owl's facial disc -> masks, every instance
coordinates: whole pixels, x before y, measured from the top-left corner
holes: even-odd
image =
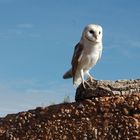
[[[102,41],[102,30],[101,26],[97,25],[89,25],[85,28],[84,32],[84,36],[88,41],[92,42],[97,43]]]

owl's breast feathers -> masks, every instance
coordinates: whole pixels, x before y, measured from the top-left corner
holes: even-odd
[[[89,45],[85,45],[84,43],[84,45],[80,43],[79,43],[75,46],[74,53],[72,59],[71,65],[72,63],[72,74],[74,78],[77,68],[78,67],[79,67],[87,70],[94,66],[101,57],[102,51],[102,43],[100,43]]]

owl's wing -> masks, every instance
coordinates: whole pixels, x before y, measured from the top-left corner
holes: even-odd
[[[99,59],[98,60],[101,58],[102,54],[102,48],[103,50],[102,43],[99,47]]]
[[[72,72],[73,78],[74,78],[78,65],[78,64],[80,61],[82,57],[83,53],[81,52],[83,52],[83,48],[84,48],[82,44],[78,43],[75,47],[74,52],[71,63],[72,65]]]

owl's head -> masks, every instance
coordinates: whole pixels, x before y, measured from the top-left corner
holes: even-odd
[[[91,25],[87,25],[84,30],[82,35],[82,39],[89,41],[89,42],[98,43],[102,42],[103,30],[101,26],[100,25],[90,24]]]

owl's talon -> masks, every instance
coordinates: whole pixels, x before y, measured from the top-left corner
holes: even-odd
[[[86,89],[84,82],[82,84],[84,89]]]
[[[91,86],[87,81],[83,81],[82,84],[84,89],[86,89],[85,82],[90,89],[91,87]]]
[[[94,82],[94,79],[91,75],[89,78],[90,82]]]

